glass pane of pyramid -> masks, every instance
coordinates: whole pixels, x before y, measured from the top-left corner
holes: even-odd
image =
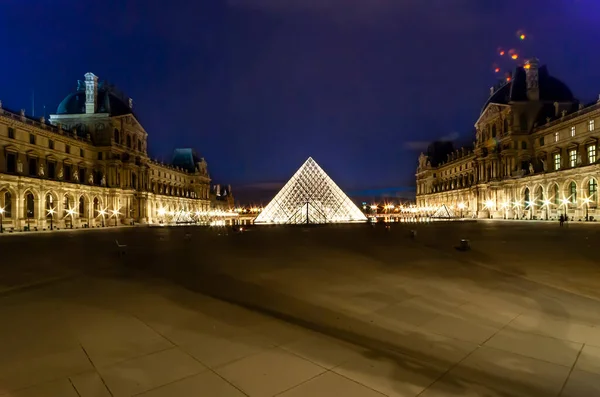
[[[255,220],[254,224],[301,224],[312,223],[316,224],[331,223],[364,222],[368,219],[362,212],[344,193],[312,158],[309,158],[292,177],[275,197],[263,210]]]

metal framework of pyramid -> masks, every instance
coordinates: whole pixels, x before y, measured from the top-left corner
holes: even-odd
[[[368,220],[362,212],[333,181],[313,159],[309,157],[305,162],[263,210],[255,220],[254,224],[314,224],[337,223],[364,222]]]
[[[438,208],[432,217],[433,218],[441,218],[445,219],[454,218],[456,217],[455,213],[444,204],[442,206]]]

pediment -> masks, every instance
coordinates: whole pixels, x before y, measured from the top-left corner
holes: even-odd
[[[490,120],[497,118],[502,112],[505,108],[510,107],[507,105],[490,103],[484,110],[475,124],[475,127],[477,127],[481,124],[483,124]]]

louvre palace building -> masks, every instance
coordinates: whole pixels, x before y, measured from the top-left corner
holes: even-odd
[[[416,176],[417,206],[431,209],[445,205],[458,216],[483,218],[518,219],[555,219],[563,214],[574,220],[600,218],[598,206],[598,179],[600,175],[600,162],[598,143],[600,135],[600,101],[586,105],[576,100],[568,87],[558,79],[550,75],[546,66],[540,66],[537,59],[530,59],[503,82],[492,89],[475,125],[475,141],[472,147],[455,150],[451,145],[437,143],[429,147],[427,154],[420,154]]]
[[[147,153],[147,133],[133,112],[131,99],[124,97],[116,88],[98,80],[94,74],[86,73],[84,81],[79,81],[77,90],[66,97],[49,119],[28,117],[23,110],[16,112],[3,108],[0,103],[0,217],[4,230],[41,230],[51,227],[94,227],[108,225],[168,223],[177,220],[196,221],[210,210],[211,196],[210,178],[205,160],[198,157],[192,149],[176,149],[171,165],[150,160]]]

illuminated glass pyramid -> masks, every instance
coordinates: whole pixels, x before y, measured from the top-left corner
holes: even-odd
[[[305,162],[253,222],[257,224],[308,224],[364,222],[368,219],[360,210],[344,193],[311,157]]]
[[[444,218],[442,219],[450,218],[454,218],[456,217],[455,213],[444,204],[442,204],[442,206],[438,208],[432,217],[433,218]]]

